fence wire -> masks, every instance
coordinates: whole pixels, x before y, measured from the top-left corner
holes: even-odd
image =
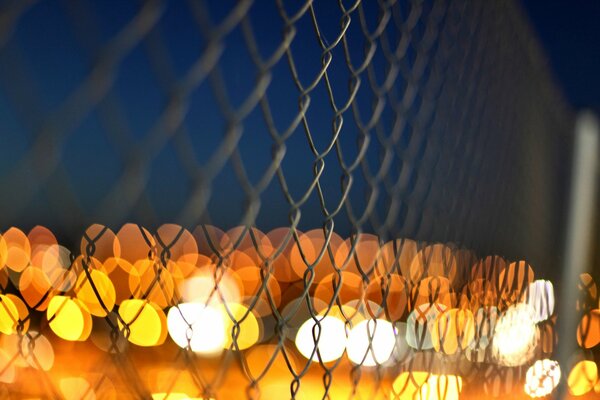
[[[0,377],[7,383],[3,395],[65,398],[275,398],[454,398],[454,394],[502,396],[522,389],[528,364],[552,356],[556,342],[553,288],[536,277],[557,278],[571,142],[572,114],[554,85],[543,56],[519,5],[512,1],[384,0],[371,1],[144,1],[140,2],[40,1],[5,1],[0,9],[0,188],[0,260],[4,311]],[[512,339],[511,325],[535,319],[530,339],[519,354],[507,354],[493,344]],[[555,379],[553,365],[539,364],[538,379]],[[591,349],[594,335],[579,335],[580,346]]]

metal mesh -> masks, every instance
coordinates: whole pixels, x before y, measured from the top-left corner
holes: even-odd
[[[55,348],[54,355],[66,366],[81,354],[89,354],[88,382],[97,394],[105,386],[115,387],[120,397],[148,398],[161,381],[161,393],[176,393],[182,384],[192,396],[227,398],[239,392],[248,397],[338,398],[340,385],[346,398],[400,398],[408,386],[422,388],[424,378],[390,379],[405,371],[445,372],[444,365],[455,365],[465,379],[485,378],[486,394],[510,392],[524,373],[523,367],[497,367],[490,351],[477,347],[495,317],[477,306],[492,305],[502,312],[528,292],[534,268],[544,277],[555,278],[560,252],[563,207],[570,154],[572,116],[554,86],[537,43],[518,6],[510,1],[406,1],[271,2],[153,1],[116,3],[67,1],[4,2],[0,15],[0,117],[3,132],[0,153],[0,222],[5,238],[19,236],[7,228],[46,225],[72,252],[50,245],[61,269],[51,277],[44,297],[25,297],[31,328],[17,317],[18,351],[6,368],[22,358],[36,369],[42,392],[51,398],[65,396],[56,376],[35,362],[36,335],[49,333],[55,311],[46,311],[51,299],[79,295],[87,283],[98,301],[91,337],[105,344],[101,356],[89,346]],[[324,315],[336,315],[347,330],[359,323],[353,312],[367,321],[389,320],[396,336],[403,336],[412,314],[416,343],[406,355],[395,345],[394,362],[364,370],[361,363],[327,362],[316,344],[312,356],[303,358],[292,345],[300,315],[313,320],[312,339],[318,344]],[[187,298],[180,284],[191,276],[207,278],[212,289],[203,304],[219,299],[229,320],[227,349],[218,357],[202,357],[192,350],[192,325],[179,305]],[[149,312],[165,319],[167,310],[189,325],[188,346],[135,347],[127,343],[136,320]],[[453,341],[461,350],[445,357],[443,331],[437,351],[423,348],[426,331],[418,321],[428,321],[445,295],[450,305],[471,310],[476,345],[462,348],[468,325],[462,312],[448,314],[460,328]],[[106,273],[115,285],[138,278],[128,300],[140,300],[134,311],[104,304],[105,293],[93,271]],[[33,246],[22,270],[6,261],[5,293],[23,292],[23,270],[35,266]],[[552,354],[555,341],[552,319],[537,332],[542,338],[535,355]],[[244,348],[245,320],[260,323],[260,348]],[[242,307],[228,307],[227,280],[237,279],[243,289]],[[463,383],[444,377],[434,389],[446,393]],[[377,337],[377,322],[366,324],[369,344]],[[182,250],[183,243],[195,244],[195,251]],[[25,393],[33,389],[20,386],[9,390]]]

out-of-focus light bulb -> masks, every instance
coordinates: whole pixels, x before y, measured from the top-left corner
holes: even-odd
[[[226,341],[225,330],[225,323],[220,311],[216,308],[198,303],[183,303],[170,309],[167,318],[167,325],[170,336],[177,345],[182,348],[191,348],[192,351],[207,355],[211,355],[221,352]]]
[[[573,396],[581,396],[591,391],[596,385],[598,381],[598,369],[595,362],[590,360],[583,360],[574,365],[568,376],[567,383],[568,383],[569,391]]]
[[[314,362],[319,362],[319,357],[317,351],[322,361],[327,362],[333,361],[341,357],[346,348],[347,338],[345,326],[344,322],[337,318],[332,316],[326,316],[318,320],[319,324],[312,318],[303,323],[298,331],[295,342],[300,354]]]
[[[561,376],[561,372],[560,367],[557,361],[546,359],[536,361],[527,371],[526,376],[526,382],[524,386],[524,390],[526,394],[533,398],[542,397],[549,395],[559,383]]]
[[[518,304],[508,308],[504,314],[498,319],[493,337],[492,348],[494,356],[499,364],[506,366],[516,366],[524,364],[532,358],[534,350],[539,339],[538,329],[534,320],[534,312],[531,307],[525,304]]]
[[[458,400],[460,393],[462,390],[462,377],[455,375],[441,375],[431,374],[426,381],[421,387],[419,392],[416,398],[419,400]]]
[[[347,351],[348,357],[353,363],[365,366],[373,366],[384,363],[389,359],[394,349],[396,342],[394,329],[391,323],[385,320],[379,319],[372,319],[362,321],[352,328],[348,336]]]
[[[525,302],[534,310],[534,322],[540,322],[546,320],[553,314],[555,302],[553,285],[552,282],[545,280],[534,280],[529,286],[525,296]]]

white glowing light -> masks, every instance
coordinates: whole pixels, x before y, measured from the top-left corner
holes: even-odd
[[[295,342],[300,354],[314,362],[319,362],[318,352],[322,361],[327,362],[333,361],[341,357],[346,347],[347,337],[344,322],[337,318],[332,316],[326,316],[320,320],[318,326],[312,318],[303,323],[298,331]]]
[[[218,309],[198,303],[183,303],[170,309],[167,318],[167,324],[169,333],[174,342],[181,348],[190,348],[195,352],[209,355],[218,353],[221,351],[226,340],[225,331],[225,323],[221,313]]]
[[[348,337],[347,350],[348,357],[353,363],[365,366],[373,366],[384,363],[389,359],[393,352],[396,341],[394,329],[390,322],[380,319],[360,321],[350,332]]]
[[[530,283],[528,288],[526,302],[534,311],[534,318],[535,322],[540,322],[546,320],[553,314],[555,302],[554,293],[552,282],[544,280],[537,280],[531,283]]]
[[[226,273],[218,277],[208,268],[201,268],[192,276],[184,280],[179,286],[179,291],[184,301],[188,303],[194,302],[197,303],[217,305],[223,302],[230,303],[239,303],[241,298],[240,287],[241,282],[237,282],[232,275]]]
[[[538,329],[534,320],[534,312],[531,307],[525,304],[518,304],[508,308],[504,314],[498,319],[495,329],[492,345],[492,351],[498,363],[505,366],[516,366],[524,364],[532,358],[535,347],[539,339]]]
[[[524,386],[524,390],[526,394],[533,398],[544,397],[550,394],[557,386],[561,377],[561,372],[560,367],[557,361],[546,359],[536,361],[527,371],[526,376],[526,382]]]

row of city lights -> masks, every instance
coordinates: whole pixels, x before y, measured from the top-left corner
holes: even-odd
[[[463,354],[472,363],[493,363],[507,368],[531,364],[525,375],[524,392],[531,397],[544,397],[553,391],[562,377],[558,362],[539,357],[554,352],[554,293],[551,281],[535,280],[533,269],[525,262],[508,263],[497,256],[476,260],[472,252],[443,244],[425,245],[406,239],[382,243],[372,234],[345,239],[317,230],[302,233],[283,228],[264,234],[256,229],[236,228],[227,232],[209,226],[190,232],[176,225],[162,225],[155,235],[135,224],[126,224],[116,234],[102,225],[93,225],[85,232],[77,258],[61,245],[47,228],[36,227],[26,234],[14,227],[0,235],[0,285],[6,290],[0,296],[0,332],[4,334],[0,351],[0,381],[12,383],[16,374],[9,361],[21,357],[22,365],[50,371],[54,362],[53,345],[43,334],[30,328],[33,312],[41,312],[54,335],[67,341],[90,341],[105,351],[121,351],[124,340],[141,347],[161,346],[169,337],[176,345],[201,357],[216,357],[225,351],[243,351],[262,343],[279,342],[278,334],[292,342],[298,353],[314,364],[330,365],[345,356],[355,366],[385,368],[401,365],[416,354],[431,351],[448,356]],[[450,399],[459,397],[464,383],[460,374],[435,374],[430,371],[403,371],[392,381],[392,398]],[[567,381],[572,394],[579,395],[598,388],[596,364],[583,359],[572,368]],[[119,328],[120,338],[107,341],[106,327],[98,329],[97,318],[104,318]],[[579,335],[579,343],[586,348],[596,345],[586,338],[594,335]],[[599,318],[600,313],[588,312],[581,324],[590,325],[589,318]],[[9,281],[16,290],[11,293]]]

